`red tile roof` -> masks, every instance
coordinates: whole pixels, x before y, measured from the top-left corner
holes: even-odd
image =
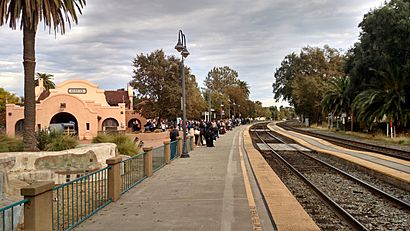
[[[37,103],[41,102],[40,101],[45,99],[50,95],[50,91],[48,90],[46,90],[42,92],[37,100]]]
[[[106,99],[107,103],[111,106],[118,106],[119,103],[125,103],[127,107],[130,103],[129,97],[128,95],[128,91],[122,90],[118,90],[116,91],[106,91],[104,92]]]

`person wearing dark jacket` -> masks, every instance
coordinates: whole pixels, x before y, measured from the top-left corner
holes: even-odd
[[[206,143],[207,147],[214,147],[213,140],[214,142],[214,132],[211,124],[209,123],[206,128],[205,135]]]
[[[170,141],[172,142],[177,140],[177,137],[179,137],[179,133],[178,129],[176,129],[172,124],[171,128],[172,128],[170,132]]]

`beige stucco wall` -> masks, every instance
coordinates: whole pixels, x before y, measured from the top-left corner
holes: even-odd
[[[84,80],[69,80],[60,84],[55,88],[57,89],[51,89],[50,92],[52,94],[68,94],[68,89],[71,88],[86,88],[88,93],[84,94],[75,94],[75,96],[79,98],[83,101],[91,101],[101,105],[102,106],[109,106],[105,99],[104,90],[98,88],[98,86],[88,81]]]
[[[103,125],[104,120],[111,118],[115,119],[119,125],[117,130],[126,130],[128,121],[131,119],[126,117],[130,114],[126,107],[125,103],[121,103],[117,106],[109,106],[105,98],[104,91],[98,88],[98,86],[84,80],[70,80],[64,82],[56,87],[56,89],[51,89],[48,97],[36,105],[36,129],[47,129],[52,118],[59,113],[64,112],[71,114],[76,118],[78,127],[78,133],[79,139],[92,139],[100,131],[104,130]],[[24,118],[24,107],[17,106],[9,103],[6,107],[6,131],[8,135],[15,136],[15,126],[18,121]],[[84,88],[88,90],[85,94],[69,94],[67,90],[71,88]],[[139,119],[144,125],[146,120],[139,114],[132,115]],[[86,123],[90,123],[90,129],[86,130]],[[61,107],[61,104],[65,104],[65,108]]]

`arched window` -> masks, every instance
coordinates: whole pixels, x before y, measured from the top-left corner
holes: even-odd
[[[23,134],[24,128],[24,119],[20,119],[22,120],[18,120],[15,125],[15,135],[17,136],[21,136]]]
[[[132,130],[133,132],[137,131],[140,131],[141,129],[142,124],[141,124],[140,120],[134,118],[134,119],[129,120],[128,124],[128,128]]]
[[[103,131],[108,130],[117,130],[119,125],[118,121],[116,119],[112,118],[108,118],[104,120],[102,125],[103,127]]]
[[[49,128],[50,131],[58,131],[60,130],[65,133],[71,135],[76,135],[78,132],[78,122],[76,118],[72,114],[65,112],[61,112],[56,114],[51,118]]]

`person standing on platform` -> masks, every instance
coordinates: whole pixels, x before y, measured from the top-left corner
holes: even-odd
[[[211,123],[208,123],[207,127],[206,128],[205,134],[206,142],[207,147],[214,147],[214,144],[213,143],[215,138],[215,134]]]
[[[199,125],[200,134],[199,139],[200,145],[203,146],[204,144],[205,139],[206,141],[205,136],[205,131],[206,125],[204,121],[201,121]]]
[[[194,129],[195,145],[198,146],[199,146],[199,140],[200,132],[199,127],[197,124],[194,128]]]
[[[179,137],[179,133],[178,129],[175,128],[173,124],[171,127],[170,136],[170,141],[172,142],[177,140],[177,137]]]

